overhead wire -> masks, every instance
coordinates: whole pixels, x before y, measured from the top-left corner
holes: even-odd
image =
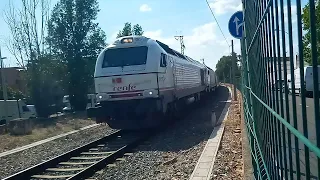
[[[219,24],[219,23],[216,18],[208,2],[208,0],[206,0],[206,2],[215,20],[224,38],[228,46],[230,47],[229,43],[228,43],[227,39],[224,34]]]

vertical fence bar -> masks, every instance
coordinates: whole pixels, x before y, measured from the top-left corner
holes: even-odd
[[[281,66],[280,49],[280,43],[279,24],[278,4],[278,0],[275,0],[274,4],[275,10],[275,26],[276,26],[274,30],[276,35],[275,36],[276,40],[277,56],[276,54],[278,65],[279,79],[281,83],[280,85],[279,83],[280,100],[277,102],[280,103],[280,113],[281,117],[284,117],[283,97],[282,88],[283,83],[282,82],[282,70]],[[286,174],[285,172],[287,168],[287,164],[285,163],[287,158],[286,155],[286,151],[285,146],[283,146],[281,136],[281,124],[278,120],[277,122],[278,141],[279,143],[278,142],[279,149],[278,147],[279,153],[279,160],[280,158],[279,166],[278,166],[281,171],[281,177],[287,179],[288,177],[284,175]],[[283,147],[284,148],[281,148],[281,144]],[[283,150],[283,154],[282,152]]]
[[[267,98],[266,99],[268,105],[270,105],[270,92],[269,88],[268,69],[268,55],[266,41],[266,23],[263,23],[260,30],[261,32],[261,40],[262,56],[263,66],[266,71],[265,74],[265,78]],[[264,148],[264,157],[267,162],[267,168],[269,172],[271,172],[271,168],[270,170],[271,165],[269,157],[270,157],[270,150],[271,132],[269,131],[261,131],[264,133],[265,139],[264,144],[263,142]],[[266,125],[266,129],[270,129],[270,114],[266,109],[262,107],[266,112],[266,116],[263,118],[266,118],[262,121],[265,122]],[[261,12],[264,12],[265,5],[264,0],[262,2],[261,10],[262,8]]]
[[[268,14],[267,15],[266,19],[267,27],[266,25],[267,31],[266,35],[267,39],[267,44],[268,70],[271,94],[270,93],[271,104],[271,108],[276,109],[275,95],[275,91],[274,72],[273,62],[274,62],[273,52],[272,43],[272,35],[271,31],[272,27],[270,8],[273,7],[271,2],[271,6],[267,7]],[[275,160],[276,150],[274,144],[275,146],[275,129],[273,125],[275,120],[275,117],[269,111],[270,115],[270,120],[271,143],[271,152],[270,156],[272,169],[272,172],[270,172],[272,177],[279,177],[277,169],[276,171]],[[267,0],[266,3],[269,1],[273,2],[273,0]]]
[[[262,140],[261,145],[263,148],[263,156],[266,162],[267,168],[269,167],[269,162],[267,156],[266,158],[267,153],[267,149],[269,138],[268,133],[264,132],[266,131],[260,131],[261,135],[263,138],[263,142]],[[260,37],[260,44],[259,46],[261,50],[260,53],[260,60],[258,60],[263,62],[261,63],[263,63],[261,67],[265,68],[265,52],[264,47],[265,49],[264,42],[264,33],[263,28],[261,28],[259,33]],[[264,115],[262,118],[263,129],[264,128],[268,128],[268,115],[266,110],[264,109],[266,108],[261,107],[262,110]],[[257,5],[259,8],[259,18],[257,24],[256,22],[256,27],[258,27],[257,25],[262,18],[264,7],[264,2],[258,1],[260,3]],[[268,93],[267,88],[265,88],[265,93]],[[263,83],[267,84],[266,82]],[[264,100],[268,101],[267,99]],[[264,26],[263,24],[262,27]],[[265,76],[264,73],[263,75]],[[262,71],[261,73],[263,73]]]
[[[304,77],[304,60],[302,36],[302,27],[301,8],[301,0],[296,0],[297,12],[297,21],[298,41],[299,57],[300,77]],[[301,96],[302,115],[303,127],[303,132],[305,137],[308,138],[308,129],[306,109],[306,97],[305,82],[304,78],[300,78]],[[309,152],[309,148],[305,145],[304,144],[305,158],[305,163],[306,179],[310,179],[310,167]]]
[[[247,113],[252,113],[252,102],[250,93],[249,93],[247,88],[245,88],[246,96],[246,100],[247,104],[246,107],[247,123],[248,131],[250,132],[249,135],[250,135],[249,138],[251,148],[252,160],[253,164],[253,168],[255,176],[256,177],[258,173],[258,166],[255,148],[253,141],[254,141],[254,137],[251,131],[249,131],[250,128],[251,130],[251,122],[253,119],[251,120]],[[249,59],[248,55],[246,42],[247,40],[246,25],[247,27],[246,23],[244,23],[244,33],[243,37],[245,38],[244,45],[245,46],[244,49],[245,55],[244,59],[245,63],[244,65],[245,67],[245,71],[244,75],[246,80],[246,86],[251,87],[249,75],[249,62],[248,64]],[[246,16],[247,12],[251,10],[251,8],[247,9],[246,2],[245,0],[243,4],[244,14],[244,22],[248,22],[247,21],[250,16]]]
[[[257,48],[258,62],[259,64],[256,66],[260,68],[259,75],[259,82],[262,84],[259,84],[260,89],[259,87],[260,97],[265,101],[267,101],[266,97],[267,92],[266,90],[267,86],[267,82],[265,78],[265,61],[263,53],[264,53],[261,44],[263,44],[263,34],[261,30],[257,39],[257,44],[260,44],[260,48]],[[268,140],[264,131],[262,130],[267,128],[268,122],[266,119],[268,115],[267,116],[268,111],[259,104],[261,115],[262,116],[258,116],[259,118],[258,120],[260,121],[261,127],[262,128],[257,131],[261,134],[261,138],[263,140],[260,142],[264,150],[263,153],[265,155],[267,143],[264,142],[268,141]],[[260,7],[260,3],[256,6]]]
[[[293,48],[292,29],[292,25],[291,6],[291,0],[287,0],[288,21],[289,41],[289,53],[291,77],[291,82],[292,100],[293,118],[294,128],[297,129],[297,115],[296,106],[295,87],[295,80],[294,69],[293,52]],[[298,138],[295,135],[294,142],[295,149],[296,165],[296,175],[297,179],[300,179],[300,163]],[[291,138],[291,133],[290,135],[288,130],[288,134]],[[289,151],[291,151],[290,148]]]
[[[265,148],[266,148],[264,143],[266,139],[264,134],[262,132],[264,131],[260,131],[265,127],[265,124],[263,120],[264,116],[262,116],[256,121],[259,121],[259,129],[256,131],[259,133],[259,137],[260,141],[259,142],[262,148],[262,153],[264,157],[265,152]],[[256,48],[257,63],[256,67],[260,67],[261,68],[256,70],[259,72],[257,74],[259,75],[257,79],[259,80],[263,76],[263,72],[261,69],[263,66],[263,61],[261,53],[261,48]],[[256,9],[255,26],[257,26],[261,16],[261,5],[259,1],[257,1],[255,5]],[[261,113],[261,114],[265,115],[266,112],[264,108],[259,104],[259,106],[257,106],[259,114]],[[263,96],[264,92],[262,88],[257,89],[259,96]],[[256,86],[259,87],[260,87],[264,85],[264,82],[262,81],[257,81],[260,83]],[[257,45],[261,44],[261,38],[258,38],[257,41]]]
[[[274,80],[274,92],[273,92],[275,103],[275,111],[279,114],[280,109],[279,104],[278,81],[277,64],[276,51],[275,30],[274,32],[275,26],[274,7],[274,1],[272,0],[272,3],[270,7],[271,11],[269,17],[270,15],[271,23],[271,27],[269,30],[272,35],[272,42],[271,46],[272,52],[272,70],[273,74],[272,77]],[[278,120],[277,119],[274,115],[273,118],[273,129],[274,137],[273,135],[274,141],[275,151],[274,155],[274,159],[276,175],[278,175],[275,177],[279,178],[280,176],[279,171],[281,174],[281,170],[279,170],[280,157],[279,154],[280,148],[278,140],[278,135],[279,131],[277,127]]]
[[[281,22],[281,29],[282,39],[282,49],[284,72],[285,90],[285,100],[286,114],[287,122],[290,123],[289,102],[288,91],[287,79],[287,75],[286,50],[285,31],[285,27],[284,22],[285,24],[284,17],[284,7],[283,0],[280,0],[280,4]],[[290,180],[291,179],[293,179],[293,169],[292,160],[291,135],[290,131],[287,128],[288,144],[289,163]],[[283,125],[283,134],[285,134],[285,128]],[[286,147],[286,143],[284,143],[285,148]]]
[[[272,0],[273,1],[270,7],[271,11],[271,20],[272,20],[271,24],[272,28],[271,27],[272,35],[272,43],[273,55],[272,53],[273,59],[273,68],[275,83],[275,89],[276,97],[275,95],[276,103],[276,111],[279,115],[280,111],[279,102],[279,95],[278,90],[279,83],[277,82],[282,82],[278,80],[277,64],[276,51],[276,46],[275,23],[274,11],[275,5],[273,0]],[[274,159],[278,162],[275,165],[277,173],[277,178],[279,178],[281,174],[283,174],[281,167],[282,161],[281,159],[282,157],[280,145],[281,144],[281,140],[279,140],[279,137],[280,129],[277,125],[279,124],[279,122],[274,116],[273,127],[274,125],[274,130],[275,152],[276,150],[275,154],[276,158]],[[280,170],[280,174],[278,173]]]
[[[262,31],[260,31],[259,34],[258,44],[260,44],[259,53],[259,57],[258,62],[259,62],[263,63],[259,66],[263,68],[264,68],[264,60],[262,44],[263,44],[263,38]],[[256,1],[257,13],[255,24],[257,26],[262,16],[263,9],[263,5],[260,1]],[[266,134],[264,131],[260,131],[261,139],[261,143],[263,151],[263,155],[265,156],[266,148],[267,144],[266,141],[268,141]],[[263,108],[261,107],[262,116],[260,118],[261,124],[261,128],[263,129],[267,127],[267,121],[265,121],[267,111]],[[266,85],[265,79],[263,78],[263,82],[262,80],[263,85],[262,94],[263,98],[267,96],[264,95],[267,93],[265,85]],[[264,70],[260,71],[261,77],[265,77],[264,76],[264,72],[263,71]],[[264,100],[266,100],[265,98]]]
[[[264,89],[264,93],[262,99],[269,104],[270,104],[270,93],[269,88],[268,69],[267,59],[266,57],[268,56],[266,50],[266,25],[265,21],[264,21],[261,26],[259,31],[260,39],[260,48],[261,55],[260,53],[261,60],[263,63],[262,67],[263,69],[261,73],[263,74],[262,79],[263,77]],[[261,107],[264,112],[264,117],[262,118],[262,122],[265,123],[265,129],[270,129],[269,119],[270,115],[268,110],[262,106]],[[266,131],[262,130],[261,132],[266,136],[264,144],[266,144],[265,148],[266,148],[265,152],[267,152],[266,155],[266,161],[267,159],[270,164],[269,157],[267,156],[268,154],[268,148],[270,140],[270,131]],[[263,18],[263,14],[265,9],[265,5],[264,1],[262,1],[262,5],[260,4],[257,6],[261,7],[260,10],[260,15],[259,20],[260,22]],[[271,165],[269,164],[268,169]],[[257,26],[258,28],[258,23]]]
[[[264,41],[265,51],[265,56],[266,62],[265,60],[266,65],[267,77],[268,100],[268,105],[273,108],[275,108],[273,92],[274,92],[273,87],[272,68],[272,54],[271,49],[270,26],[269,8],[267,5],[269,1],[270,0],[264,0],[265,7],[263,12],[267,12],[266,18],[264,20],[264,35],[265,43]],[[269,132],[268,130],[269,135],[268,142],[269,147],[268,149],[269,155],[268,153],[269,168],[270,176],[272,177],[276,176],[274,175],[275,171],[275,167],[273,161],[274,148],[273,147],[273,131],[272,122],[274,117],[272,115],[270,111],[266,111],[268,112],[268,120],[267,118]]]
[[[253,38],[252,33],[253,31],[254,33],[254,29],[247,29],[247,27],[245,33],[249,35],[246,35],[246,43],[247,55],[248,59],[250,56],[250,64],[248,60],[247,62],[249,65],[249,71],[252,72],[249,75],[250,82],[255,80],[256,78],[255,76],[257,75],[256,71],[257,65],[257,60],[253,57],[256,57],[256,55],[252,50],[258,48],[248,48],[248,46],[247,42],[251,43]],[[255,155],[258,156],[259,160],[259,164],[257,166],[260,170],[260,164],[262,169],[261,173],[258,173],[258,176],[261,180],[261,178],[265,178],[270,179],[270,177],[268,172],[268,168],[266,166],[263,155],[260,148],[258,147],[260,146],[258,141],[256,141],[256,146],[257,150],[254,151],[258,154]],[[252,129],[255,136],[258,132],[256,130],[257,126],[255,124],[256,120],[255,122],[252,116],[252,120],[253,126],[255,128]],[[261,87],[257,87],[257,84],[253,83],[255,84],[250,84],[250,88],[254,89],[255,91],[259,89]],[[254,105],[255,108],[257,106],[262,107],[260,103],[259,104],[255,98]],[[253,116],[254,114],[256,118],[260,115],[254,112],[258,109],[254,108],[252,108],[253,112]],[[249,8],[248,6],[249,11],[253,9],[252,6],[253,2],[249,2],[250,6]],[[246,28],[247,23],[251,25],[249,20],[245,21],[245,26]],[[252,94],[250,89],[250,97],[252,100]],[[256,137],[255,139],[257,140],[260,138]],[[251,16],[247,16],[245,17],[249,17]]]
[[[259,142],[263,148],[263,155],[265,159],[268,166],[266,167],[269,167],[269,162],[267,154],[268,154],[268,145],[269,147],[268,141],[269,143],[269,138],[268,133],[262,130],[265,129],[269,127],[268,120],[268,113],[265,108],[264,108],[259,104],[260,111],[262,112],[262,116],[260,118],[258,115],[261,125],[261,129],[257,131],[261,134],[261,136],[263,140]],[[262,95],[261,95],[264,100],[268,100],[266,99],[265,99],[267,91],[266,90],[266,86],[264,86],[268,83],[266,82],[264,70],[265,70],[265,61],[263,47],[264,37],[261,32],[257,40],[260,45],[259,51],[258,55],[259,57],[258,62],[261,62],[261,64],[257,66],[261,68],[259,74],[260,72],[260,77],[262,78],[261,82],[262,80],[264,88],[262,91]]]
[[[313,90],[314,106],[315,120],[316,128],[317,146],[320,147],[320,126],[319,103],[319,99],[318,70],[318,58],[317,45],[316,24],[315,0],[313,0],[309,0],[309,6],[310,22],[311,42],[311,55],[312,59],[313,75]],[[318,162],[318,179],[320,179],[320,161],[319,157],[317,158]]]

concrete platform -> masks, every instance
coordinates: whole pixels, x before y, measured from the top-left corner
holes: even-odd
[[[229,96],[229,99],[226,104],[216,124],[218,125],[213,129],[213,130],[200,157],[197,163],[193,172],[190,177],[190,180],[208,180],[211,178],[211,174],[214,164],[217,153],[220,145],[221,139],[223,135],[224,130],[224,126],[225,125],[221,124],[227,116],[228,114],[229,108],[231,101]],[[229,90],[230,94],[232,94],[230,87]]]

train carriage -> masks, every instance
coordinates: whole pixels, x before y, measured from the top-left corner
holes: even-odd
[[[208,86],[207,73],[207,67],[201,63],[172,49],[162,42],[148,38],[144,36],[126,36],[118,39],[103,50],[98,57],[95,69],[94,79],[98,103],[97,107],[88,109],[88,113],[89,117],[95,117],[98,122],[107,122],[110,127],[120,129],[134,129],[154,127],[160,124],[162,120],[160,117],[169,112],[174,112],[180,103],[191,97],[196,100],[200,100],[200,94],[206,90]]]
[[[207,91],[210,92],[215,91],[215,90],[218,85],[218,81],[215,71],[213,71],[210,67],[206,66],[207,70]]]

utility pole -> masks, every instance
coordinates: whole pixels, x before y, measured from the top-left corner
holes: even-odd
[[[0,47],[0,52],[1,68],[1,82],[3,95],[4,101],[4,116],[6,121],[7,127],[9,122],[7,115],[7,98],[8,100],[7,93],[7,89],[5,79],[4,67],[4,63],[3,60],[7,58],[6,57],[2,57],[1,53],[1,49]]]
[[[176,40],[180,40],[181,52],[181,54],[184,54],[185,45],[184,44],[183,36],[181,35],[179,36],[174,36]]]
[[[204,62],[204,58],[201,59],[201,60],[204,65],[205,63]]]
[[[235,73],[237,60],[234,54],[234,49],[233,40],[231,40],[232,52],[232,70],[233,68],[232,75],[233,82],[234,96],[234,100],[237,101],[237,95],[235,83],[236,82],[235,79]]]
[[[229,83],[232,84],[233,83],[232,80],[232,66],[228,69],[230,69],[229,72]]]

